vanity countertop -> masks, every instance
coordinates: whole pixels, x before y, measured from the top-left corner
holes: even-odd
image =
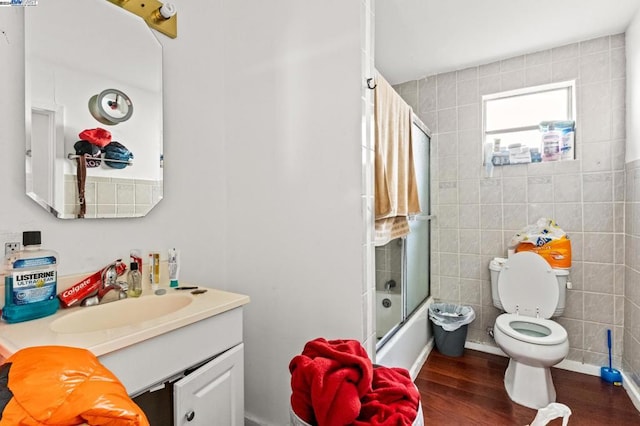
[[[130,298],[90,307],[74,307],[66,309],[61,308],[53,315],[34,320],[11,324],[0,322],[0,356],[7,358],[22,348],[34,346],[59,345],[86,348],[98,357],[126,347],[231,310],[249,303],[249,296],[208,288],[205,293],[194,295],[189,291],[177,291],[172,288],[166,287],[166,295],[156,295],[149,289],[145,289],[139,298]],[[122,321],[118,324],[119,313],[131,315],[128,311],[140,313],[144,319],[144,309],[154,309],[155,301],[146,298],[164,298],[163,303],[179,299],[183,305],[186,299],[187,304],[173,311],[147,319],[138,320],[122,325]],[[85,320],[94,312],[99,319],[100,324],[107,323],[101,315],[103,313],[110,318],[114,318],[114,326],[101,326],[94,330],[54,331],[57,324],[73,325],[74,319]],[[76,316],[63,319],[71,314]],[[190,284],[180,283],[185,286]]]

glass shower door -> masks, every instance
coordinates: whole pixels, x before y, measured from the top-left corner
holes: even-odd
[[[413,152],[415,170],[421,209],[421,213],[411,217],[409,221],[410,231],[406,238],[405,246],[406,250],[406,305],[406,316],[410,315],[430,295],[430,228],[431,222],[430,209],[430,172],[429,165],[430,137],[415,122],[412,126]]]
[[[403,293],[404,259],[404,238],[397,238],[384,245],[375,248],[376,258],[376,326],[377,338],[381,339],[397,328],[402,321],[404,316],[403,301],[404,297]]]
[[[410,234],[406,238],[406,259],[406,314],[407,316],[414,312],[418,307],[429,295],[429,272],[430,267],[429,246],[430,239],[429,226],[429,221],[416,218],[410,221]]]
[[[429,160],[430,138],[420,125],[413,123],[412,128],[413,156],[421,210],[420,214],[409,217],[410,233],[405,237],[398,238],[384,245],[375,248],[376,260],[376,328],[379,348],[387,342],[404,324],[411,315],[430,295],[430,177]]]

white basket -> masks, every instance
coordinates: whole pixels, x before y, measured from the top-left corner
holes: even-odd
[[[295,413],[290,406],[290,426],[313,426],[299,418]],[[419,404],[416,418],[412,425],[415,426],[424,426],[424,422],[423,413],[420,401]]]
[[[291,406],[290,408],[290,425],[293,426],[312,426],[301,419],[296,415]]]

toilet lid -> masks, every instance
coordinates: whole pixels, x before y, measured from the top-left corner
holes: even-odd
[[[517,306],[519,314],[535,317],[539,311],[540,318],[551,318],[557,306],[559,295],[558,283],[555,273],[546,260],[532,252],[520,252],[513,255],[506,261],[498,278],[498,289],[499,297],[505,311],[509,313],[515,313]]]

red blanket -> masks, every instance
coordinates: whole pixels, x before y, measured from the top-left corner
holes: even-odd
[[[416,418],[420,400],[420,394],[411,379],[409,372],[402,368],[389,368],[380,366],[373,370],[372,390],[361,399],[361,411],[357,419],[353,424],[357,426],[371,425],[376,426],[411,426]]]
[[[354,340],[328,340],[318,338],[306,344],[301,355],[295,356],[290,363],[292,393],[291,398],[291,406],[297,417],[310,424],[320,426],[411,426],[416,418],[420,401],[420,395],[406,369],[378,366],[374,368],[366,352],[359,342]]]
[[[290,363],[292,393],[291,398],[291,407],[298,417],[308,423],[320,426],[352,425],[360,413],[361,407],[361,398],[371,390],[372,376],[372,365],[364,348],[355,340],[327,340],[323,338],[318,338],[307,343],[301,355],[295,356]]]

